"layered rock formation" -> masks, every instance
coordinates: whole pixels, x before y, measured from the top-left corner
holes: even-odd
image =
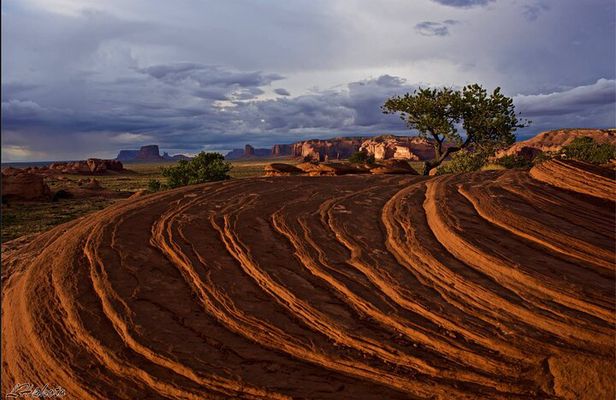
[[[376,160],[396,159],[400,159],[416,161],[434,159],[434,150],[431,142],[426,139],[414,136],[404,136],[384,135],[365,140],[361,145],[360,150],[374,156]]]
[[[254,148],[251,144],[246,144],[244,149],[234,149],[225,155],[225,159],[230,160],[245,158],[262,157],[267,157],[271,155],[271,150],[266,148]]]
[[[3,170],[1,182],[1,193],[3,202],[15,201],[45,201],[51,199],[51,192],[49,186],[44,182],[44,176],[23,171]]]
[[[516,143],[504,150],[497,152],[495,158],[499,158],[509,155],[514,155],[523,157],[529,160],[533,159],[539,154],[546,152],[558,152],[565,146],[572,142],[575,138],[588,136],[593,138],[597,143],[610,143],[616,145],[616,129],[562,129],[542,132],[530,139]]]
[[[417,173],[405,160],[388,160],[378,164],[370,165],[362,165],[333,162],[316,163],[318,162],[304,162],[294,166],[289,164],[277,163],[267,165],[264,169],[265,176],[279,176],[300,175],[302,174],[312,176],[329,176],[350,175],[371,173],[374,174],[398,174],[417,175]]]
[[[158,145],[147,145],[142,147],[138,150],[120,150],[116,159],[117,161],[134,162],[151,162],[164,161],[187,160],[191,158],[181,154],[171,156],[165,152],[161,157]]]
[[[541,172],[565,178],[581,173],[582,180],[534,178],[522,170],[491,171],[435,177],[365,175],[316,178],[299,176],[234,180],[184,187],[135,198],[48,231],[21,248],[2,252],[2,396],[20,382],[60,385],[71,399],[323,399],[395,400],[400,399],[612,399],[616,396],[614,374],[616,310],[614,265],[615,219],[613,199],[596,198],[593,193],[613,192],[615,184],[601,181],[583,166],[555,167]]]
[[[38,173],[46,174],[51,173],[74,174],[104,174],[108,172],[121,172],[125,171],[122,162],[118,160],[108,160],[91,158],[89,159],[80,161],[64,162],[55,162],[49,165],[47,168],[44,167],[34,170]]]
[[[334,138],[336,139],[322,140],[316,139],[293,143],[291,152],[293,156],[302,158],[307,161],[315,161],[319,162],[333,160],[346,159],[359,150],[362,142],[362,138]]]
[[[288,156],[293,155],[293,145],[289,144],[275,144],[272,148],[272,153],[271,151],[272,156],[278,157],[281,156]]]
[[[287,156],[300,157],[307,161],[321,162],[335,160],[347,159],[354,153],[358,151],[365,151],[380,160],[393,159],[402,159],[415,161],[432,159],[434,155],[432,144],[428,140],[413,136],[404,136],[384,135],[376,137],[344,137],[321,140],[317,139],[302,141],[291,144],[278,144],[274,145],[271,152],[272,156]]]

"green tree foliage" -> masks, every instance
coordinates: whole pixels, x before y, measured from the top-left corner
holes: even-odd
[[[156,192],[160,191],[163,187],[163,186],[159,180],[154,179],[150,179],[148,182],[148,191],[152,192]]]
[[[502,157],[495,160],[495,164],[500,165],[508,169],[517,168],[528,168],[532,167],[533,163],[526,158],[522,156],[516,155],[507,155]]]
[[[363,151],[359,151],[354,153],[349,157],[349,162],[355,164],[373,164],[375,163],[375,159],[374,155],[369,155],[367,152]]]
[[[210,153],[200,152],[197,156],[190,160],[180,160],[175,167],[162,168],[162,175],[167,178],[167,185],[172,188],[182,186],[202,183],[206,182],[223,180],[231,178],[228,174],[232,167],[230,163],[224,161],[224,156],[218,153]]]
[[[452,173],[471,172],[480,170],[481,168],[486,162],[488,158],[488,154],[483,150],[470,151],[466,149],[462,149],[452,154],[450,161],[437,168],[437,175]]]
[[[562,148],[561,153],[564,158],[577,160],[595,164],[606,164],[612,159],[616,159],[616,146],[609,143],[605,143],[601,144],[594,141],[592,137],[586,136],[588,137],[577,137],[569,144]]]
[[[527,126],[529,122],[519,120],[516,114],[512,99],[502,94],[499,87],[490,94],[478,84],[466,86],[458,91],[447,88],[434,89],[422,88],[402,96],[395,96],[387,100],[381,109],[387,114],[398,113],[409,129],[418,130],[421,137],[432,139],[436,157],[424,164],[424,175],[428,174],[429,170],[440,165],[446,158],[463,149],[485,152],[489,152],[510,145],[515,141],[515,129]],[[460,127],[464,134],[459,132]]]

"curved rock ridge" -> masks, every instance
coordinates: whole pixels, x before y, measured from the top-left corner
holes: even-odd
[[[558,152],[565,146],[569,144],[575,139],[579,137],[590,137],[598,143],[605,143],[616,144],[616,129],[562,129],[542,132],[531,138],[524,141],[516,142],[511,146],[496,153],[495,158],[500,158],[509,155],[515,155],[523,157],[529,160],[533,159],[539,154],[546,152]]]
[[[248,179],[192,186],[135,198],[48,231],[23,247],[3,253],[2,397],[18,382],[59,385],[74,399],[228,399],[445,399],[614,398],[615,321],[614,202],[593,196],[601,183],[591,179],[563,189],[516,169],[434,177],[356,175],[313,178],[302,176]],[[579,164],[568,174],[586,173]]]

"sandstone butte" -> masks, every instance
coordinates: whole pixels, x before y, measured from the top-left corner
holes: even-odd
[[[615,343],[614,173],[575,162],[549,161],[529,171],[506,170],[428,177],[406,175],[296,176],[235,180],[192,186],[136,197],[53,229],[2,253],[2,397],[19,382],[60,385],[71,399],[468,399],[613,399]]]

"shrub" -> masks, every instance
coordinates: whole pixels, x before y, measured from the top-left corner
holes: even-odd
[[[528,168],[532,167],[532,162],[526,158],[518,155],[507,155],[495,160],[494,163],[508,169],[515,168]]]
[[[608,143],[601,144],[594,141],[592,137],[579,137],[574,139],[571,143],[562,148],[561,153],[565,158],[578,160],[594,164],[603,164],[607,163],[612,159],[616,158],[616,146]]]
[[[202,152],[189,161],[185,160],[180,160],[176,166],[165,168],[162,169],[162,175],[167,178],[167,184],[170,188],[207,182],[225,180],[231,178],[228,174],[232,167],[230,163],[224,161],[224,156],[218,153],[208,153]]]
[[[486,162],[488,157],[487,152],[479,151],[470,151],[463,149],[453,154],[450,161],[440,166],[437,171],[437,175],[451,173],[470,172],[479,170]]]
[[[155,179],[150,179],[148,182],[148,191],[153,192],[157,192],[161,190],[162,189],[162,185],[160,181]]]
[[[374,155],[369,155],[367,152],[363,151],[359,151],[354,153],[349,157],[349,162],[355,164],[374,164],[375,160],[375,159]]]

